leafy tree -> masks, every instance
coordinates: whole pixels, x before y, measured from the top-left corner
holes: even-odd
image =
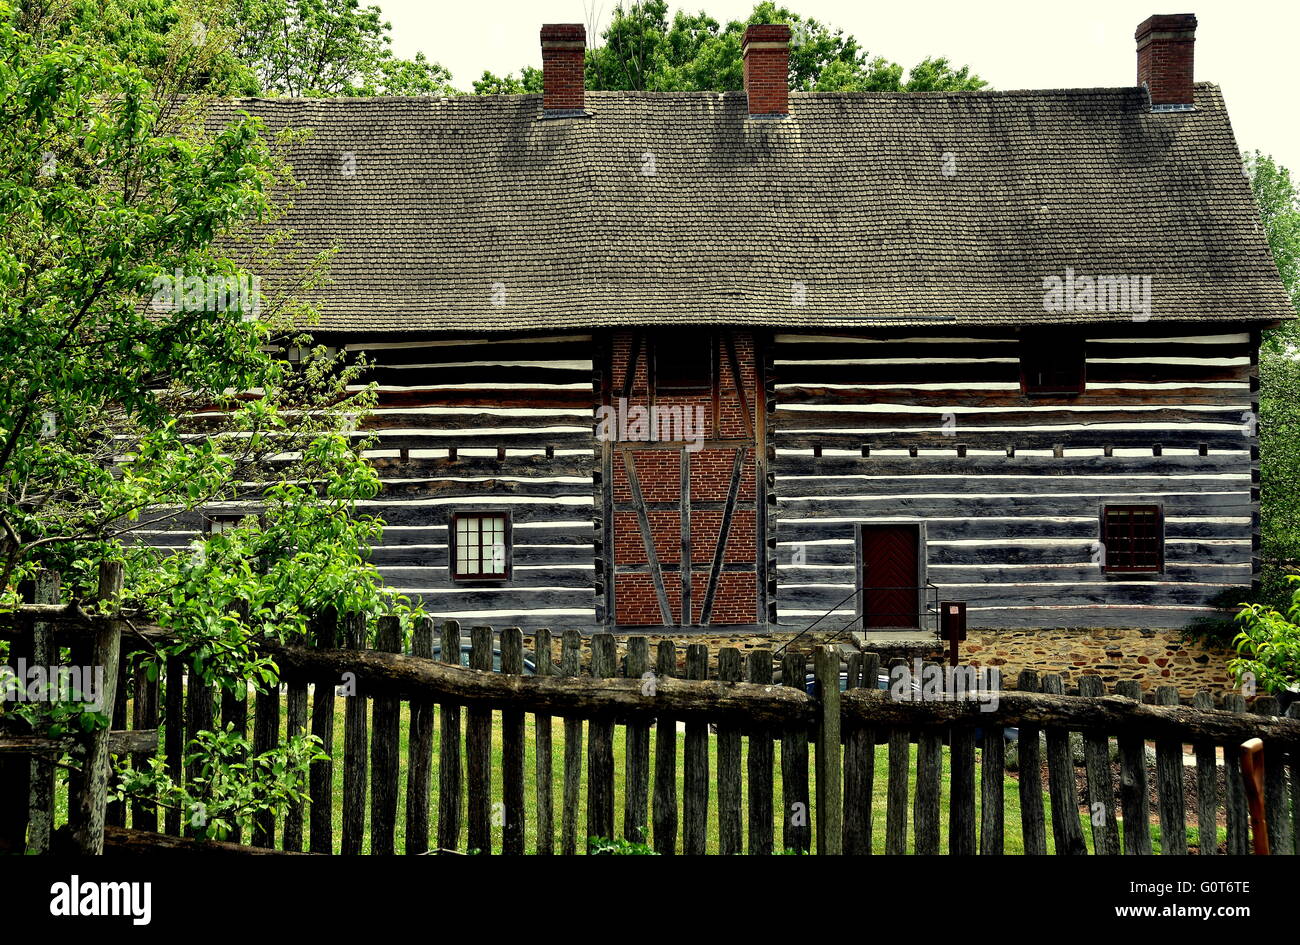
[[[543,72],[538,68],[527,66],[522,69],[519,78],[509,75],[499,77],[489,71],[485,71],[480,79],[473,82],[474,94],[483,95],[506,94],[540,94],[543,90]]]
[[[947,58],[927,58],[906,73],[903,66],[880,57],[870,57],[853,36],[813,18],[806,18],[772,2],[758,3],[747,20],[722,23],[704,13],[678,12],[669,20],[667,0],[646,0],[616,7],[599,46],[586,52],[586,79],[588,88],[599,90],[694,91],[733,91],[743,89],[743,35],[748,24],[785,23],[791,26],[790,80],[792,89],[824,91],[947,91],[985,88],[986,83],[964,66],[957,70]],[[540,90],[538,70],[526,68],[518,79],[486,73],[473,87],[478,94]]]
[[[1300,313],[1300,195],[1288,169],[1278,164],[1272,157],[1257,151],[1243,153],[1243,160],[1267,239],[1280,275],[1294,306]],[[1275,349],[1280,349],[1293,341],[1298,329],[1293,321],[1266,334],[1266,344]]]
[[[205,680],[243,696],[248,679],[263,687],[276,681],[276,666],[257,648],[260,640],[298,641],[326,605],[369,613],[410,611],[404,600],[389,594],[367,556],[381,526],[358,507],[379,490],[378,478],[362,454],[368,442],[349,433],[373,401],[373,389],[354,390],[362,366],[319,349],[297,364],[277,355],[314,312],[302,299],[322,282],[328,259],[295,260],[275,225],[292,182],[282,158],[297,136],[267,140],[249,117],[208,109],[201,97],[179,94],[190,73],[159,69],[153,83],[109,47],[82,45],[77,34],[30,35],[20,30],[17,11],[0,0],[0,217],[0,542],[0,620],[19,603],[19,587],[40,568],[57,570],[72,599],[92,600],[98,561],[114,557],[127,563],[124,597],[94,606],[129,620],[146,619],[172,629],[174,640],[145,655],[151,672],[168,656],[182,657]],[[135,528],[194,527],[215,502],[248,513],[236,528],[197,538],[191,548],[165,552],[141,545]],[[56,704],[28,721],[45,728],[92,727],[85,715]],[[292,759],[250,759],[245,773],[307,763],[311,746],[297,745]],[[202,754],[227,751],[229,740],[210,739],[187,749]],[[222,783],[239,773],[215,757]],[[250,809],[241,801],[226,806],[236,821]],[[264,294],[252,279],[262,273],[272,285]],[[262,792],[262,804],[287,796]]]
[[[361,7],[358,0],[232,0],[236,51],[252,65],[265,91],[294,96],[455,94],[450,84],[450,73],[441,65],[428,61],[421,52],[409,60],[396,58],[391,50],[391,24],[382,20],[378,6]]]
[[[1258,686],[1268,691],[1277,692],[1300,683],[1300,576],[1290,576],[1289,580],[1293,594],[1284,614],[1265,604],[1253,603],[1246,606],[1238,617],[1240,631],[1234,641],[1238,656],[1229,661],[1229,667],[1240,676],[1250,673]]]
[[[261,91],[256,73],[234,50],[230,0],[71,0],[58,4],[32,0],[15,3],[15,27],[37,45],[68,42],[109,51],[114,61],[135,66],[148,81],[185,93],[255,95]]]

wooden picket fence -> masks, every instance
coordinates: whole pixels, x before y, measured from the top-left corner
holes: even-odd
[[[314,733],[330,757],[310,767],[309,800],[207,849],[225,852],[568,854],[585,851],[589,838],[625,838],[664,853],[869,853],[881,828],[885,853],[940,853],[945,817],[948,853],[1000,854],[1008,833],[1004,726],[1019,728],[1019,829],[1026,853],[1087,853],[1152,853],[1146,744],[1153,740],[1162,853],[1187,853],[1183,745],[1194,745],[1200,836],[1215,837],[1218,812],[1225,811],[1228,853],[1249,853],[1249,822],[1238,748],[1250,736],[1264,739],[1268,836],[1274,853],[1293,853],[1300,842],[1300,719],[1277,716],[1277,700],[1225,694],[1218,709],[1207,692],[1181,707],[1174,687],[1160,687],[1148,705],[1134,683],[1106,696],[1100,676],[1080,676],[1077,695],[1066,695],[1060,676],[1021,673],[1017,690],[1001,692],[995,712],[954,701],[897,702],[875,687],[880,658],[819,645],[810,653],[722,650],[661,640],[652,654],[648,638],[539,631],[469,627],[469,669],[460,667],[462,632],[457,621],[416,620],[406,646],[398,619],[383,617],[372,630],[355,614],[315,621],[315,646],[266,647],[281,669],[282,689],[241,699],[203,686],[174,658],[151,680],[136,657],[142,642],[163,632],[90,617],[53,603],[58,591],[45,588],[43,602],[24,608],[2,632],[37,657],[53,658],[62,642],[72,657],[114,666],[113,730],[78,740],[83,769],[67,778],[69,832],[81,852],[193,847],[181,812],[142,802],[104,804],[109,755],[128,752],[141,765],[160,747],[173,778],[186,778],[183,747],[197,732],[218,725],[251,734],[253,752],[270,750],[290,732]],[[42,852],[51,849],[55,785],[53,761],[66,742],[41,743],[0,731],[0,835]],[[1087,816],[1082,820],[1068,733],[1084,734]],[[341,822],[334,830],[336,766],[341,766]],[[884,787],[884,818],[872,812],[876,784]],[[121,582],[109,569],[100,584],[106,596]],[[1112,737],[1120,754],[1117,779],[1108,760]],[[1218,766],[1226,772],[1224,796],[1217,789]],[[804,691],[811,667],[816,695]],[[537,675],[522,675],[529,657]]]

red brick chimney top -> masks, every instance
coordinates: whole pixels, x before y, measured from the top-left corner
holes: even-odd
[[[584,24],[549,24],[543,26],[540,33],[543,65],[543,114],[547,117],[560,117],[583,114],[585,102],[584,72],[586,31]]]
[[[1135,34],[1137,45],[1137,84],[1148,89],[1153,110],[1164,111],[1186,110],[1193,107],[1194,57],[1194,46],[1197,21],[1194,14],[1152,15],[1139,25]]]
[[[742,42],[743,55],[744,86],[748,99],[748,113],[754,117],[785,117],[789,112],[788,100],[789,46],[791,31],[787,24],[754,24],[747,28]]]

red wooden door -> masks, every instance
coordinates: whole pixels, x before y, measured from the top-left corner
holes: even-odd
[[[914,628],[919,626],[920,594],[918,581],[919,529],[912,525],[862,526],[861,535],[861,568],[863,625],[867,627],[893,627]]]

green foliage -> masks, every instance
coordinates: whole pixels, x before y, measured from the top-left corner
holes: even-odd
[[[427,95],[453,94],[448,70],[418,54],[410,60],[396,58],[391,49],[391,24],[381,19],[379,6],[361,7],[358,0],[233,0],[232,26],[236,34],[236,48],[240,57],[252,65],[265,92],[294,96]]]
[[[486,70],[480,79],[473,82],[473,94],[482,95],[509,94],[540,94],[543,90],[543,71],[535,67],[527,66],[522,69],[519,79],[509,74],[501,78]]]
[[[154,656],[183,655],[207,681],[233,688],[244,679],[273,680],[274,665],[254,651],[258,640],[301,640],[311,618],[329,606],[369,613],[409,611],[403,598],[389,595],[367,557],[381,526],[357,505],[378,493],[378,478],[362,456],[368,441],[348,434],[374,402],[374,390],[358,383],[365,365],[317,350],[299,365],[275,357],[280,343],[305,344],[288,330],[314,315],[298,294],[323,282],[326,259],[298,264],[282,234],[270,229],[261,243],[247,236],[251,224],[273,225],[289,180],[279,153],[296,139],[267,142],[248,118],[205,124],[202,98],[192,97],[187,117],[163,107],[185,88],[185,76],[159,73],[157,86],[108,47],[81,45],[61,21],[37,39],[19,31],[16,12],[0,2],[0,153],[10,172],[0,182],[0,341],[6,354],[0,374],[0,611],[18,604],[17,586],[40,568],[61,572],[67,597],[93,599],[100,560],[126,562],[126,594],[99,607],[122,617],[160,622],[177,636]],[[180,272],[184,280],[278,272],[277,289],[215,306],[157,306],[159,280]],[[138,544],[133,528],[194,524],[215,508],[249,513],[238,528],[198,539],[190,553],[165,554]]]
[[[177,783],[167,771],[165,755],[153,755],[147,769],[133,769],[125,758],[118,762],[113,797],[119,800],[137,800],[180,811],[189,835],[205,840],[225,840],[237,825],[247,833],[260,812],[276,813],[291,803],[308,803],[307,788],[309,767],[313,761],[326,759],[319,739],[312,735],[296,735],[270,751],[253,756],[247,741],[229,725],[222,731],[201,731],[189,745],[184,765],[195,765],[195,775],[184,783]]]
[[[1279,273],[1294,306],[1300,313],[1300,195],[1288,169],[1278,164],[1272,157],[1257,150],[1243,154],[1244,165],[1261,218],[1267,240]],[[1290,322],[1265,334],[1268,345],[1278,350],[1295,341],[1298,329],[1295,322]]]
[[[1300,574],[1288,577],[1293,592],[1291,601],[1284,613],[1266,605],[1248,604],[1238,616],[1240,631],[1234,641],[1237,654],[1227,665],[1240,677],[1248,673],[1253,676],[1257,686],[1271,692],[1278,692],[1300,683],[1300,625]]]
[[[966,67],[954,68],[947,58],[927,58],[906,73],[903,66],[880,57],[870,57],[853,36],[813,18],[805,18],[771,1],[757,4],[747,19],[722,23],[703,12],[691,14],[679,9],[670,20],[667,0],[648,0],[618,5],[602,35],[603,43],[586,54],[586,84],[592,90],[681,91],[734,91],[743,89],[742,39],[747,25],[780,22],[791,26],[790,80],[792,89],[823,91],[943,91],[981,89],[987,84]],[[487,73],[473,85],[476,94],[541,91],[539,70],[526,68],[519,79]]]
[[[259,92],[257,75],[235,52],[230,28],[231,0],[72,0],[54,5],[36,0],[16,4],[19,30],[31,36],[33,43],[64,42],[110,51],[115,60],[134,67],[153,84],[173,86],[188,92],[249,95]]]
[[[659,855],[656,851],[644,843],[629,841],[621,838],[611,839],[599,837],[588,837],[588,855]]]

